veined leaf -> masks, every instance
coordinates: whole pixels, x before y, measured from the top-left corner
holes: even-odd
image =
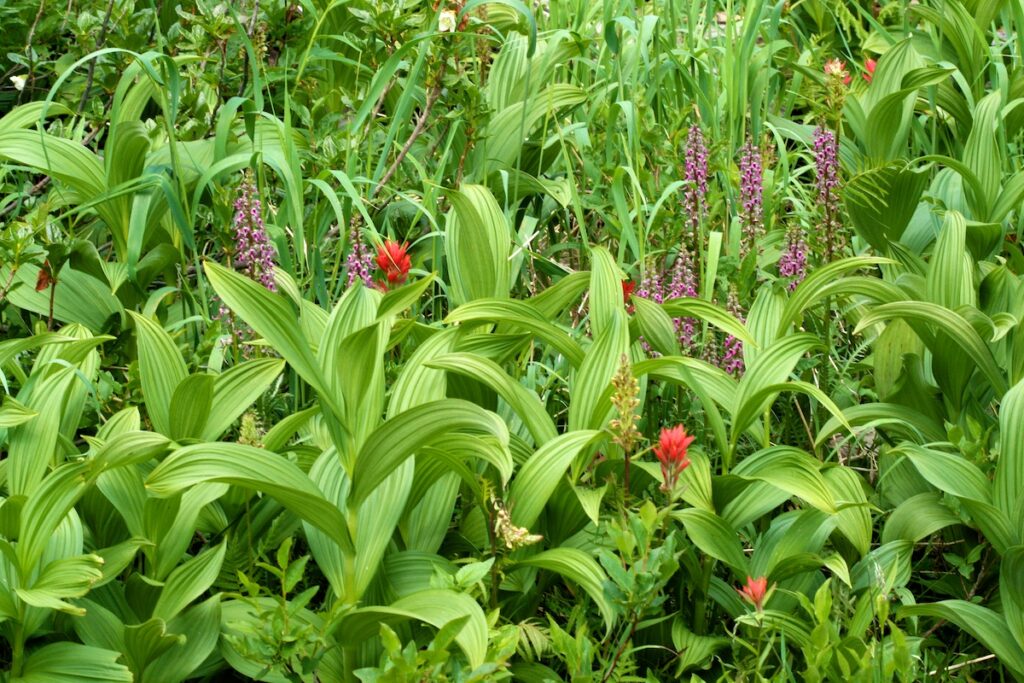
[[[440,589],[431,589],[410,594],[388,605],[359,608],[347,614],[341,621],[339,634],[346,642],[357,643],[378,635],[381,623],[393,624],[408,620],[422,621],[439,628],[456,619],[468,618],[455,638],[469,661],[470,667],[476,667],[483,663],[486,655],[488,626],[482,610],[475,600],[463,593]]]
[[[579,549],[566,547],[559,547],[546,550],[521,560],[516,561],[516,565],[533,567],[557,573],[573,581],[586,591],[598,608],[605,622],[606,631],[610,632],[614,622],[615,614],[614,609],[605,592],[603,583],[609,579],[600,566],[591,556]]]
[[[511,518],[516,525],[527,528],[533,527],[562,477],[578,454],[602,436],[602,432],[591,430],[580,430],[563,434],[547,442],[532,455],[521,468],[513,480],[508,496]]]
[[[358,505],[391,473],[422,446],[428,445],[450,433],[468,431],[492,435],[504,444],[508,443],[508,430],[503,421],[496,415],[468,402],[456,399],[445,399],[416,406],[386,421],[371,434],[357,456],[353,473],[353,489],[349,499],[349,506]]]
[[[261,449],[238,444],[218,443],[207,443],[183,447],[174,452],[156,467],[146,480],[146,488],[157,497],[167,497],[202,482],[221,482],[265,492],[301,518],[322,530],[343,548],[351,552],[353,548],[347,525],[339,509],[327,501],[319,490],[299,468],[282,457]]]
[[[1015,640],[1004,619],[994,611],[980,605],[961,600],[947,600],[936,603],[904,606],[897,611],[901,617],[914,616],[928,616],[952,622],[975,637],[993,653],[1018,678],[1024,678],[1024,649]]]
[[[549,322],[534,306],[522,301],[499,301],[482,299],[462,305],[448,315],[445,322],[450,324],[456,323],[476,325],[490,323],[501,323],[526,330],[538,337],[567,358],[572,365],[578,367],[583,361],[584,355],[578,344],[564,331]]]
[[[556,436],[557,432],[552,421],[539,397],[517,382],[511,377],[494,361],[470,353],[450,353],[426,362],[427,367],[437,368],[463,375],[481,382],[496,392],[516,413],[522,420],[538,445],[542,445]]]
[[[932,303],[917,301],[907,301],[891,304],[884,304],[873,309],[857,324],[856,333],[873,324],[892,318],[904,319],[912,323],[926,323],[934,326],[966,353],[992,385],[998,395],[1004,394],[1007,390],[1006,381],[996,363],[991,351],[967,320],[957,313]],[[935,344],[935,340],[922,338],[925,344]]]

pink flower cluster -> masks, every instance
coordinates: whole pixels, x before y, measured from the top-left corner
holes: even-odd
[[[763,168],[761,150],[750,139],[740,150],[741,157],[739,162],[740,180],[740,207],[739,216],[742,229],[742,252],[744,256],[757,246],[757,239],[763,228]]]
[[[270,291],[276,291],[274,271],[276,252],[269,239],[262,217],[262,204],[256,187],[251,181],[245,180],[240,187],[239,194],[234,205],[235,212],[233,222],[236,245],[236,263],[248,277],[262,284]]]
[[[350,249],[347,259],[347,286],[351,287],[356,281],[360,281],[367,287],[373,288],[374,256],[369,248],[363,243],[358,227],[353,227],[349,234]]]
[[[692,125],[689,131],[684,156],[685,163],[684,172],[684,180],[686,184],[684,194],[684,208],[695,245],[699,244],[699,231],[700,225],[707,212],[706,196],[708,191],[708,154],[703,134],[698,125]]]
[[[826,262],[830,262],[839,256],[845,246],[845,241],[840,211],[838,146],[835,134],[830,130],[819,127],[814,132],[814,146],[818,203],[822,216],[818,226],[818,239],[821,244],[823,258]]]
[[[806,274],[807,252],[808,248],[803,235],[803,231],[797,226],[793,226],[787,232],[785,248],[778,262],[779,273],[780,277],[789,279],[788,288],[792,292],[803,280]]]

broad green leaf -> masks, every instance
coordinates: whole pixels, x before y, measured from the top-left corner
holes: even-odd
[[[61,421],[64,398],[72,384],[76,379],[75,368],[64,368],[44,378],[32,387],[32,393],[23,403],[26,408],[37,413],[36,418],[10,429],[7,458],[7,485],[10,494],[31,495],[39,484],[49,467],[53,464]]]
[[[592,263],[589,304],[591,330],[595,339],[599,338],[605,330],[615,324],[614,311],[622,311],[623,305],[622,274],[614,258],[605,247],[595,246],[589,249]]]
[[[169,574],[154,608],[152,616],[166,621],[172,619],[207,590],[217,578],[227,549],[227,543],[222,543],[215,548],[208,549],[182,564]]]
[[[859,332],[873,324],[892,318],[904,319],[911,323],[923,323],[933,326],[963,351],[976,365],[999,395],[1005,394],[1007,388],[1005,378],[996,363],[991,351],[968,321],[955,312],[932,303],[916,301],[906,301],[878,306],[870,311],[858,324],[855,332]],[[936,340],[922,338],[926,345],[935,346]]]
[[[616,310],[611,312],[610,320],[602,335],[596,336],[595,341],[587,351],[585,358],[579,369],[570,382],[570,400],[568,416],[569,430],[592,429],[603,427],[607,413],[611,408],[606,393],[613,377],[621,364],[623,356],[627,355],[629,340],[627,322],[623,311]]]
[[[727,522],[712,512],[694,508],[689,508],[672,513],[673,518],[677,519],[684,525],[688,538],[704,553],[723,562],[730,568],[737,579],[742,580],[750,570],[737,534]]]
[[[510,285],[509,258],[511,234],[507,219],[490,190],[481,185],[466,184],[448,193],[453,209],[449,215],[446,229],[445,250],[453,299],[456,305],[479,299],[508,299]]]
[[[217,440],[249,406],[268,390],[270,386],[281,373],[284,363],[280,359],[264,358],[243,362],[216,376],[214,380],[211,409],[201,439],[208,441]]]
[[[894,263],[890,259],[862,256],[842,259],[811,270],[806,277],[797,287],[791,295],[785,307],[777,329],[779,336],[785,335],[790,326],[797,322],[805,310],[821,301],[827,296],[830,286],[848,273],[878,265]],[[886,284],[878,284],[879,288],[884,288]]]
[[[549,345],[555,351],[565,356],[573,366],[578,367],[583,363],[584,353],[577,343],[563,330],[550,323],[533,305],[520,301],[477,300],[463,305],[450,313],[444,322],[449,324],[460,323],[464,326],[491,323],[501,323],[528,331]]]
[[[572,462],[582,451],[602,437],[602,432],[590,430],[581,430],[563,434],[549,441],[532,454],[513,479],[508,496],[508,500],[512,521],[518,526],[529,528],[535,524],[555,489]]]
[[[722,308],[702,299],[690,298],[681,298],[667,301],[661,305],[663,309],[673,317],[693,317],[703,320],[749,345],[757,347],[757,343],[742,322]]]
[[[991,503],[991,489],[988,481],[982,472],[972,463],[961,456],[910,444],[904,444],[896,451],[904,453],[926,480],[940,490],[955,496],[985,503]]]
[[[336,415],[340,414],[335,402],[327,391],[318,365],[308,342],[301,333],[297,315],[284,296],[270,292],[260,284],[212,261],[207,261],[204,265],[206,274],[217,293],[229,308],[236,313],[273,347],[320,396],[321,402]]]
[[[538,445],[542,445],[556,436],[557,432],[552,421],[539,397],[512,378],[494,361],[470,353],[450,353],[426,362],[427,367],[436,368],[460,374],[481,382],[496,392],[522,420]]]
[[[883,544],[891,541],[902,540],[916,543],[942,529],[951,526],[959,525],[962,521],[942,501],[942,495],[938,492],[925,492],[902,501],[892,512],[886,521],[882,533],[881,540]]]
[[[587,592],[598,608],[605,622],[606,632],[610,632],[614,623],[615,615],[614,608],[604,590],[604,583],[609,579],[600,566],[590,555],[576,548],[560,547],[546,550],[521,560],[516,561],[516,565],[533,567],[554,572],[576,583]]]
[[[4,397],[2,407],[0,407],[0,428],[5,428],[15,427],[29,421],[38,415],[38,412],[21,404],[15,399],[9,395]]]
[[[1000,594],[1003,613],[1010,631],[1020,648],[1024,648],[1024,546],[1017,545],[1006,552],[1002,559],[999,576]]]
[[[774,392],[770,389],[774,385],[779,385],[787,380],[801,357],[812,349],[820,346],[820,341],[811,334],[793,334],[779,339],[758,355],[756,361],[747,368],[737,387],[733,409],[732,444],[737,443],[739,436],[751,422],[764,412],[773,402]]]
[[[927,616],[951,622],[969,633],[977,639],[997,657],[1001,663],[1007,667],[1016,678],[1024,678],[1024,649],[1014,638],[1004,618],[988,608],[962,600],[947,600],[936,603],[904,606],[898,610],[899,616]]]
[[[117,663],[121,653],[70,642],[58,642],[43,646],[30,652],[25,660],[22,675],[12,679],[12,683],[81,683],[91,681],[106,683],[131,683],[133,679],[131,672],[124,665]]]
[[[409,619],[427,623],[439,628],[455,619],[468,617],[455,639],[467,657],[470,667],[475,668],[483,663],[486,655],[488,627],[482,609],[472,598],[465,594],[443,589],[431,589],[411,594],[396,601],[387,606],[377,606],[360,608],[348,613],[341,621],[338,634],[345,642],[356,643],[378,636],[381,623],[395,624]]]
[[[296,466],[282,457],[262,449],[237,444],[217,443],[205,443],[180,448],[165,459],[152,471],[146,481],[146,488],[156,497],[168,497],[202,482],[220,482],[257,490],[268,494],[302,519],[323,530],[342,547],[351,552],[352,544],[347,525],[339,509],[327,501],[309,478]]]
[[[492,435],[505,445],[508,441],[508,430],[503,421],[496,415],[466,401],[455,399],[445,399],[416,406],[386,421],[371,434],[358,453],[352,477],[354,483],[349,502],[349,507],[361,504],[374,489],[391,473],[422,446],[429,445],[449,434],[465,431]]]
[[[135,325],[138,348],[140,380],[148,414],[156,431],[168,436],[172,436],[170,428],[170,412],[174,391],[185,379],[188,373],[179,349],[168,333],[161,326],[144,316],[131,312]]]
[[[213,405],[214,376],[203,373],[197,373],[189,376],[182,380],[175,389],[170,401],[170,409],[168,415],[167,435],[176,440],[198,439],[204,430]]]
[[[999,450],[993,487],[993,496],[995,505],[1006,514],[1009,519],[1020,524],[1020,520],[1024,519],[1024,381],[1019,381],[1003,398],[999,412],[1000,433]]]
[[[759,451],[743,459],[731,473],[742,478],[762,481],[803,500],[818,509],[830,514],[837,512],[834,498],[819,470],[819,462],[802,450],[787,446],[775,446]]]

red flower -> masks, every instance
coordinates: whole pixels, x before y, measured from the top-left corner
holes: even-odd
[[[679,476],[690,464],[687,454],[688,446],[693,442],[694,437],[686,434],[683,424],[669,429],[662,428],[660,435],[659,443],[653,450],[660,463],[664,481],[662,489],[669,492],[675,488]]]
[[[743,599],[753,604],[757,611],[761,611],[767,590],[767,580],[764,576],[754,579],[748,576],[746,585],[741,589],[736,589]]]
[[[37,292],[42,291],[53,285],[56,279],[52,277],[50,270],[51,267],[48,261],[45,261],[43,266],[39,269],[37,278],[36,287]]]
[[[388,283],[392,285],[404,283],[406,279],[411,266],[411,260],[407,253],[408,243],[399,244],[389,238],[379,249],[375,260],[378,267],[383,271]]]
[[[872,59],[867,59],[865,62],[865,67],[866,73],[863,74],[863,78],[870,83],[872,79],[876,66],[876,61]]]
[[[621,283],[622,287],[623,297],[625,303],[629,302],[633,293],[635,289],[635,283],[629,280],[623,280]]]

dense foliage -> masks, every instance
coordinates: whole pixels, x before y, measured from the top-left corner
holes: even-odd
[[[0,92],[0,659],[3,680],[28,682],[237,680],[810,681],[1024,680],[1024,106],[1023,5],[999,0],[716,2],[597,0],[243,0],[239,3],[17,0],[2,4],[4,71]]]

